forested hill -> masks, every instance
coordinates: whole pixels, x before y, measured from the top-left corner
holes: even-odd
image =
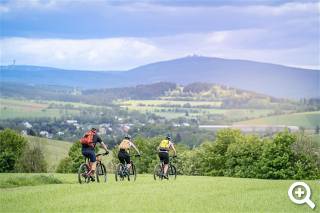
[[[236,106],[243,107],[249,104],[255,103],[279,103],[288,102],[288,100],[276,98],[270,96],[226,86],[209,83],[193,83],[184,86],[168,82],[160,82],[155,84],[132,86],[134,87],[113,88],[86,90],[78,90],[70,87],[52,86],[45,86],[25,85],[9,83],[0,84],[0,97],[8,97],[34,99],[53,100],[65,101],[82,102],[91,104],[104,105],[112,104],[113,100],[146,100],[191,101],[212,101],[214,102],[219,101],[226,107]]]

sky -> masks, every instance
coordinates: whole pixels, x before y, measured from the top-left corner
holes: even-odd
[[[154,62],[184,57],[194,54],[204,56],[258,61],[312,69],[320,69],[320,0],[314,0],[211,0],[175,0],[119,1],[95,0],[0,0],[0,59],[1,65],[12,64],[14,59],[16,64],[46,66],[66,69],[111,71],[126,70],[142,65]]]

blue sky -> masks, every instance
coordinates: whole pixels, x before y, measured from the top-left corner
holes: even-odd
[[[10,64],[14,58],[17,64],[27,64],[58,67],[67,69],[114,70],[123,70],[153,62],[182,57],[193,54],[216,57],[244,59],[274,63],[307,68],[320,69],[319,52],[320,23],[319,19],[320,7],[319,1],[312,0],[290,1],[245,0],[213,1],[159,1],[153,0],[145,1],[69,0],[71,1],[55,0],[0,0],[1,28],[1,65]]]

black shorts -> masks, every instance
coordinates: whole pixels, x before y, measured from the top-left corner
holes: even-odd
[[[123,164],[127,163],[128,165],[130,162],[130,155],[124,150],[120,150],[118,153],[118,157],[119,161]]]
[[[82,153],[84,157],[85,155],[85,157],[90,159],[90,162],[96,162],[96,158],[95,151],[92,149],[82,149]]]
[[[167,152],[159,152],[159,155],[158,153],[161,162],[162,161],[165,163],[163,164],[168,164],[169,162],[169,153]]]

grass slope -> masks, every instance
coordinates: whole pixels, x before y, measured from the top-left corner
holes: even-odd
[[[178,176],[177,180],[173,181],[154,181],[151,175],[139,175],[136,182],[115,182],[114,177],[110,175],[108,183],[93,183],[81,185],[76,183],[76,174],[70,174],[66,175],[60,174],[53,174],[65,183],[63,184],[56,184],[10,188],[4,188],[0,189],[0,212],[140,212],[198,212],[246,212],[288,212],[293,213],[304,212],[315,212],[305,205],[297,205],[292,203],[288,198],[287,191],[289,187],[294,181],[290,180],[264,180],[218,177],[204,177]],[[311,187],[313,194],[311,198],[317,206],[317,210],[320,205],[320,184],[315,181],[306,181]],[[0,174],[0,181],[4,179],[25,174]]]
[[[307,128],[314,128],[318,125],[320,125],[320,111],[316,111],[314,112],[294,113],[292,114],[275,116],[271,116],[269,117],[250,120],[246,121],[238,122],[235,124],[260,124],[281,125],[290,125],[301,126]]]
[[[35,143],[40,144],[44,152],[46,160],[48,164],[48,169],[50,172],[54,172],[59,163],[61,159],[65,158],[68,154],[69,149],[72,145],[72,143],[64,141],[54,140],[43,138],[37,137],[27,136],[27,140],[32,143]]]

